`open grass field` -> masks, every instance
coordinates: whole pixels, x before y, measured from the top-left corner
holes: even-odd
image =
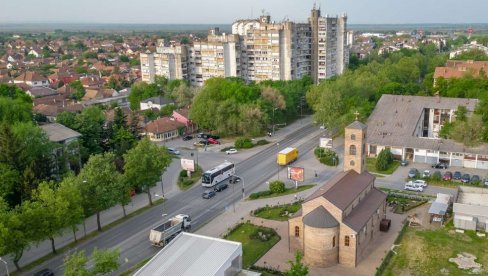
[[[454,263],[450,263],[449,258],[457,257],[457,254],[464,252],[471,253],[477,257],[476,262],[481,263],[483,267],[483,273],[478,275],[488,275],[488,237],[479,237],[472,231],[465,231],[465,233],[456,233],[453,227],[447,227],[435,230],[407,229],[400,246],[394,250],[399,254],[393,256],[383,275],[393,276],[412,275],[473,275],[468,271],[464,271],[458,268]]]
[[[243,251],[243,267],[247,268],[254,264],[258,260],[277,243],[278,243],[281,238],[273,229],[260,226],[254,225],[250,223],[242,223],[235,227],[224,239],[240,242],[242,243]],[[259,232],[270,236],[269,239],[265,240],[260,239],[258,234]]]

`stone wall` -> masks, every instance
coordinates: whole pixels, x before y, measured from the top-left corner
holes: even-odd
[[[311,266],[318,267],[327,267],[335,265],[338,263],[339,244],[338,245],[339,227],[327,228],[316,228],[305,225],[304,238],[304,262]]]

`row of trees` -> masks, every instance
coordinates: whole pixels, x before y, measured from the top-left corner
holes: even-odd
[[[147,139],[143,139],[123,156],[125,162],[122,171],[116,168],[116,155],[111,152],[92,155],[77,177],[71,174],[58,183],[51,181],[42,181],[32,192],[32,197],[15,206],[10,206],[0,197],[0,255],[10,255],[16,267],[20,270],[18,263],[25,249],[32,245],[50,238],[53,253],[56,253],[54,238],[62,234],[67,229],[71,229],[76,240],[77,226],[84,221],[85,217],[96,214],[98,231],[102,231],[100,212],[120,203],[126,216],[125,207],[130,201],[130,191],[135,187],[148,193],[149,203],[152,204],[150,188],[155,186],[160,176],[171,162],[171,158],[166,150],[154,144]]]

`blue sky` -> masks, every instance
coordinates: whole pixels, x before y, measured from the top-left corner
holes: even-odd
[[[488,23],[488,0],[351,0],[329,1],[294,0],[135,0],[24,0],[20,1],[0,0],[0,23],[11,22],[62,22],[85,23],[171,23],[180,24],[184,23],[193,24],[229,24],[238,19],[256,17],[262,14],[262,10],[271,15],[274,20],[280,21],[286,17],[297,22],[305,22],[314,3],[321,7],[322,13],[334,15],[346,12],[349,18],[348,22],[354,24],[390,24],[413,23]]]

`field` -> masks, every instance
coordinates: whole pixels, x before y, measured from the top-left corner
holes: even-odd
[[[488,238],[484,237],[479,237],[472,231],[466,231],[464,234],[460,233],[456,233],[453,227],[448,227],[435,230],[424,230],[408,228],[399,246],[394,250],[399,254],[393,256],[383,275],[387,275],[391,276],[395,275],[473,275],[468,272],[460,269],[454,264],[449,262],[449,258],[456,257],[457,254],[464,252],[471,253],[477,257],[476,262],[481,263],[484,270],[481,275],[488,275]]]
[[[243,251],[243,268],[247,268],[251,266],[277,243],[278,243],[281,238],[273,229],[254,225],[250,223],[242,223],[235,227],[235,228],[224,238],[228,240],[237,241],[242,243]],[[265,240],[261,239],[259,235],[259,231],[260,232],[270,237]]]

